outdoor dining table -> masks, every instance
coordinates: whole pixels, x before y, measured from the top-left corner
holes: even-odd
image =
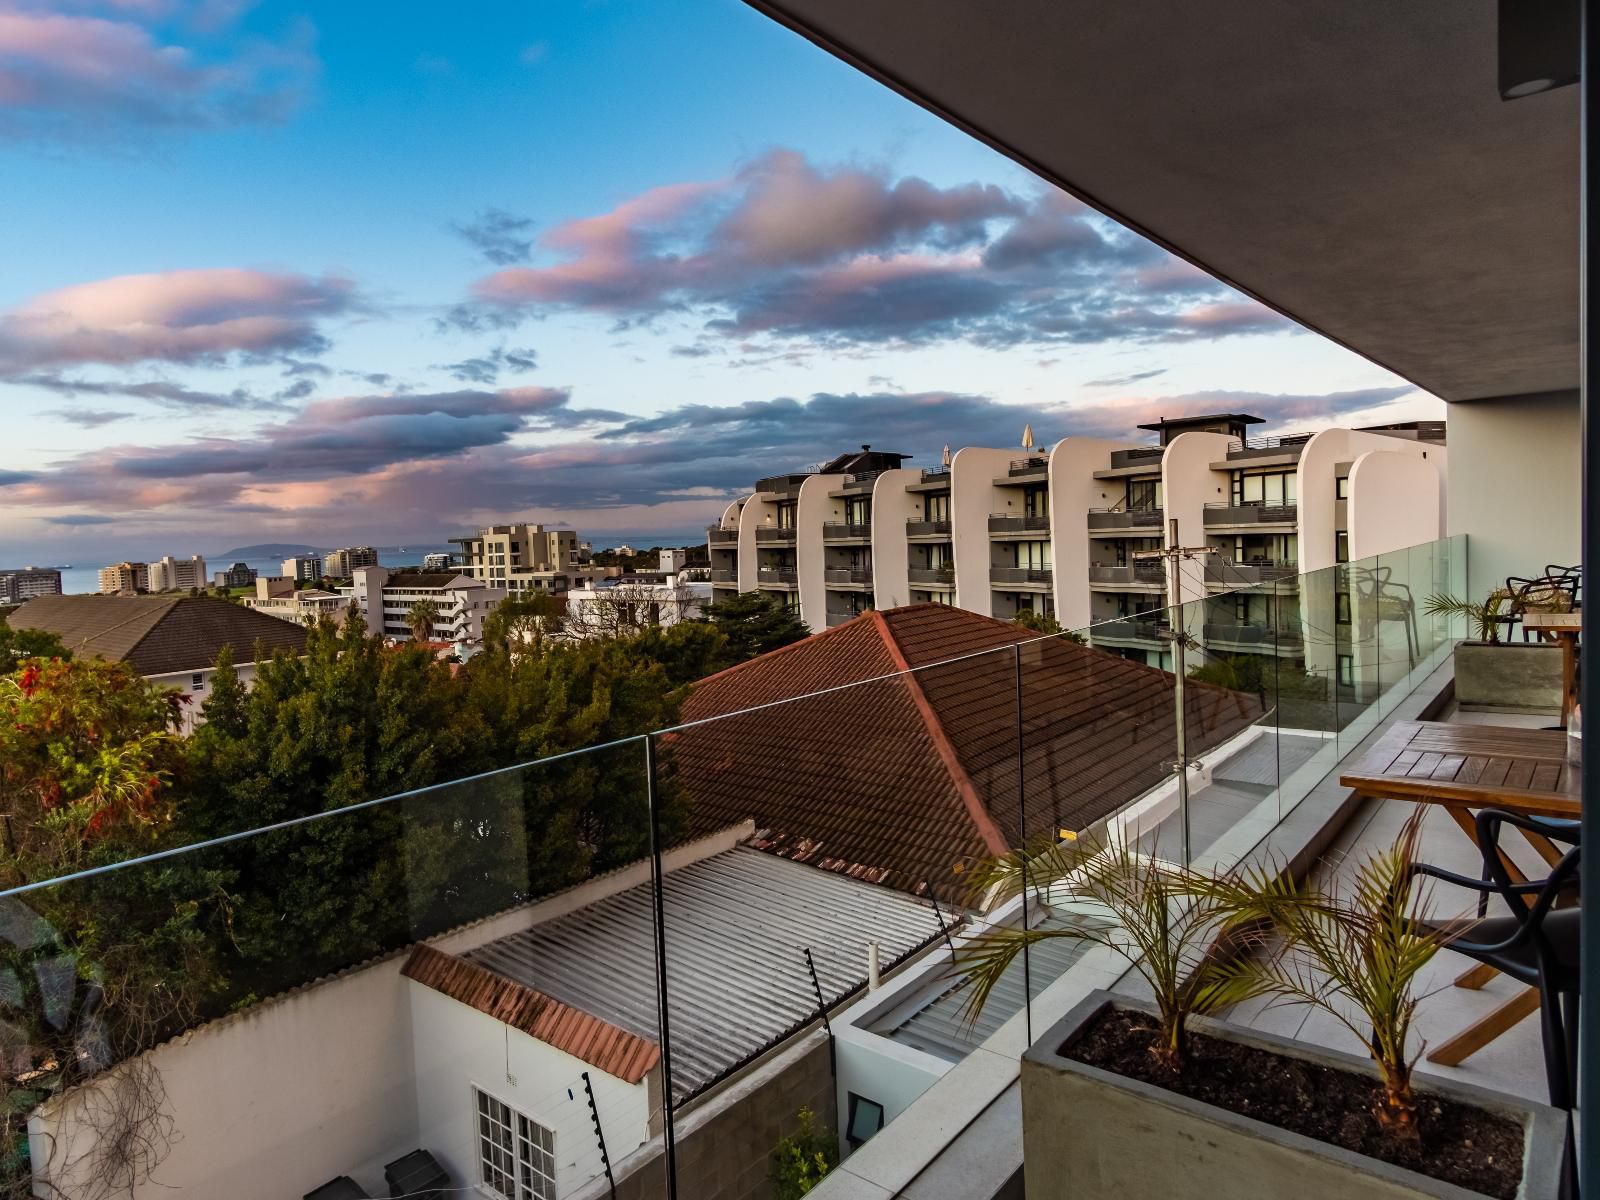
[[[1580,814],[1581,769],[1567,763],[1567,739],[1564,731],[1406,721],[1394,723],[1348,772],[1341,774],[1340,783],[1364,798],[1408,800],[1441,806],[1477,846],[1476,811],[1487,808],[1548,817],[1577,818]],[[1527,987],[1461,1032],[1446,1040],[1426,1056],[1430,1062],[1455,1066],[1539,1008],[1539,989]],[[1497,972],[1479,964],[1455,980],[1457,987],[1481,989]],[[1524,833],[1529,845],[1551,867],[1560,861],[1561,851],[1546,838]],[[1514,881],[1525,877],[1502,851],[1501,858]]]
[[[1521,616],[1522,625],[1527,629],[1536,631],[1544,640],[1554,640],[1560,644],[1562,656],[1562,706],[1560,724],[1566,729],[1577,697],[1577,679],[1578,645],[1581,632],[1582,614],[1575,612],[1554,612],[1528,611]]]

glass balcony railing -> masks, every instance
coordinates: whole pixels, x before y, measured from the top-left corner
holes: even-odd
[[[1011,514],[991,514],[988,518],[988,529],[991,534],[1049,533],[1050,521],[1048,515],[1038,514],[1031,515]]]
[[[1119,509],[1089,509],[1087,516],[1087,524],[1091,533],[1137,529],[1150,531],[1146,536],[1157,538],[1161,536],[1164,514],[1161,508]]]
[[[1242,526],[1276,524],[1293,525],[1297,520],[1298,511],[1296,502],[1269,504],[1261,502],[1247,502],[1236,504],[1221,502],[1206,503],[1203,514],[1203,522],[1206,527],[1223,526]]]
[[[822,538],[824,542],[862,542],[869,541],[871,536],[871,525],[866,523],[826,522],[822,524]]]
[[[779,544],[794,544],[798,533],[793,527],[760,526],[755,529],[755,538],[758,543]]]
[[[934,538],[949,539],[952,527],[949,519],[928,520],[908,517],[906,525],[906,536],[913,539],[922,538]]]
[[[375,651],[280,667],[255,683],[271,738],[223,705],[181,772],[142,782],[130,812],[137,839],[111,840],[95,809],[53,808],[8,775],[12,846],[0,884],[0,983],[11,1152],[0,1167],[13,1194],[227,1196],[248,1176],[284,1196],[308,1196],[346,1176],[368,1194],[502,1190],[545,1178],[564,1196],[637,1196],[708,1195],[733,1166],[759,1180],[802,1104],[831,1106],[818,1123],[869,1138],[978,1047],[1015,1058],[1039,1030],[1041,1003],[1109,978],[1094,954],[1030,948],[975,1022],[951,955],[990,925],[1105,921],[1038,888],[996,907],[973,882],[975,865],[1007,846],[1101,835],[1129,838],[1144,852],[1211,870],[1239,864],[1448,656],[1463,628],[1426,610],[1430,594],[1465,592],[1465,547],[1455,538],[1049,636],[934,604],[880,612],[861,632],[806,639],[745,666],[707,660],[689,672],[693,639],[652,635],[617,654],[571,642],[497,650],[422,681]],[[350,708],[365,672],[389,671],[389,707]],[[394,720],[393,704],[425,687],[433,718],[415,730]],[[1051,572],[996,567],[997,587],[1015,570],[1044,585]],[[829,626],[858,614],[839,601],[825,610]],[[312,671],[338,678],[325,694],[302,678]],[[638,675],[622,668],[640,655],[662,655]]]

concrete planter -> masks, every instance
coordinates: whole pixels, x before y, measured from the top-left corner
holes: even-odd
[[[1491,643],[1479,641],[1464,641],[1457,644],[1454,653],[1456,702],[1462,710],[1559,715],[1562,701],[1562,659],[1560,647],[1554,643],[1524,642]]]
[[[1094,1197],[1158,1197],[1162,1200],[1278,1200],[1288,1197],[1361,1197],[1365,1200],[1466,1200],[1479,1194],[1134,1080],[1068,1059],[1057,1053],[1108,1006],[1154,1014],[1154,1006],[1097,990],[1046,1032],[1023,1057],[1021,1071],[1026,1193],[1028,1200],[1083,1200]],[[1438,1084],[1430,1078],[1417,1090],[1506,1116],[1525,1130],[1523,1179],[1519,1198],[1545,1200],[1556,1196],[1565,1132],[1563,1113],[1462,1084]],[[1376,1068],[1369,1060],[1197,1017],[1190,1024],[1195,1032],[1376,1079]]]

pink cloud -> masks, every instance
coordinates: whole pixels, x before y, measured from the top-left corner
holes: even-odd
[[[317,326],[321,320],[349,310],[355,303],[354,287],[348,280],[238,269],[209,269],[122,276],[77,285],[43,294],[0,314],[0,372],[90,363],[125,364],[143,361],[190,363],[219,359],[233,353],[316,352],[326,346]]]

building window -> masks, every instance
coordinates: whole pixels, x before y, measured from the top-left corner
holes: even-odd
[[[884,1109],[881,1104],[850,1092],[849,1097],[847,1132],[847,1141],[852,1149],[859,1148],[884,1126]]]
[[[204,689],[204,678],[203,673],[193,673],[191,679],[191,690],[198,691]]]
[[[1348,531],[1337,531],[1335,535],[1335,562],[1340,563],[1347,563],[1349,559]]]
[[[1048,489],[1044,487],[1026,489],[1024,495],[1024,514],[1029,517],[1042,518],[1049,516],[1049,496]]]
[[[1355,682],[1354,675],[1354,657],[1350,655],[1336,655],[1336,668],[1338,685],[1346,687],[1353,687]]]
[[[556,1200],[556,1173],[553,1132],[481,1090],[474,1088],[481,1186],[491,1194],[507,1200]]]
[[[1235,506],[1258,504],[1276,506],[1296,503],[1296,472],[1290,471],[1253,473],[1235,472],[1233,478],[1233,502]]]
[[[1335,614],[1335,620],[1337,624],[1348,625],[1352,623],[1351,610],[1351,600],[1350,593],[1345,591],[1335,592],[1336,609]]]
[[[1150,512],[1163,508],[1162,483],[1157,479],[1129,480],[1126,486],[1126,506],[1129,511]]]
[[[1349,498],[1349,477],[1337,477],[1336,484],[1336,499],[1345,500]]]
[[[950,496],[948,492],[928,494],[925,499],[925,519],[929,521],[950,521]]]

